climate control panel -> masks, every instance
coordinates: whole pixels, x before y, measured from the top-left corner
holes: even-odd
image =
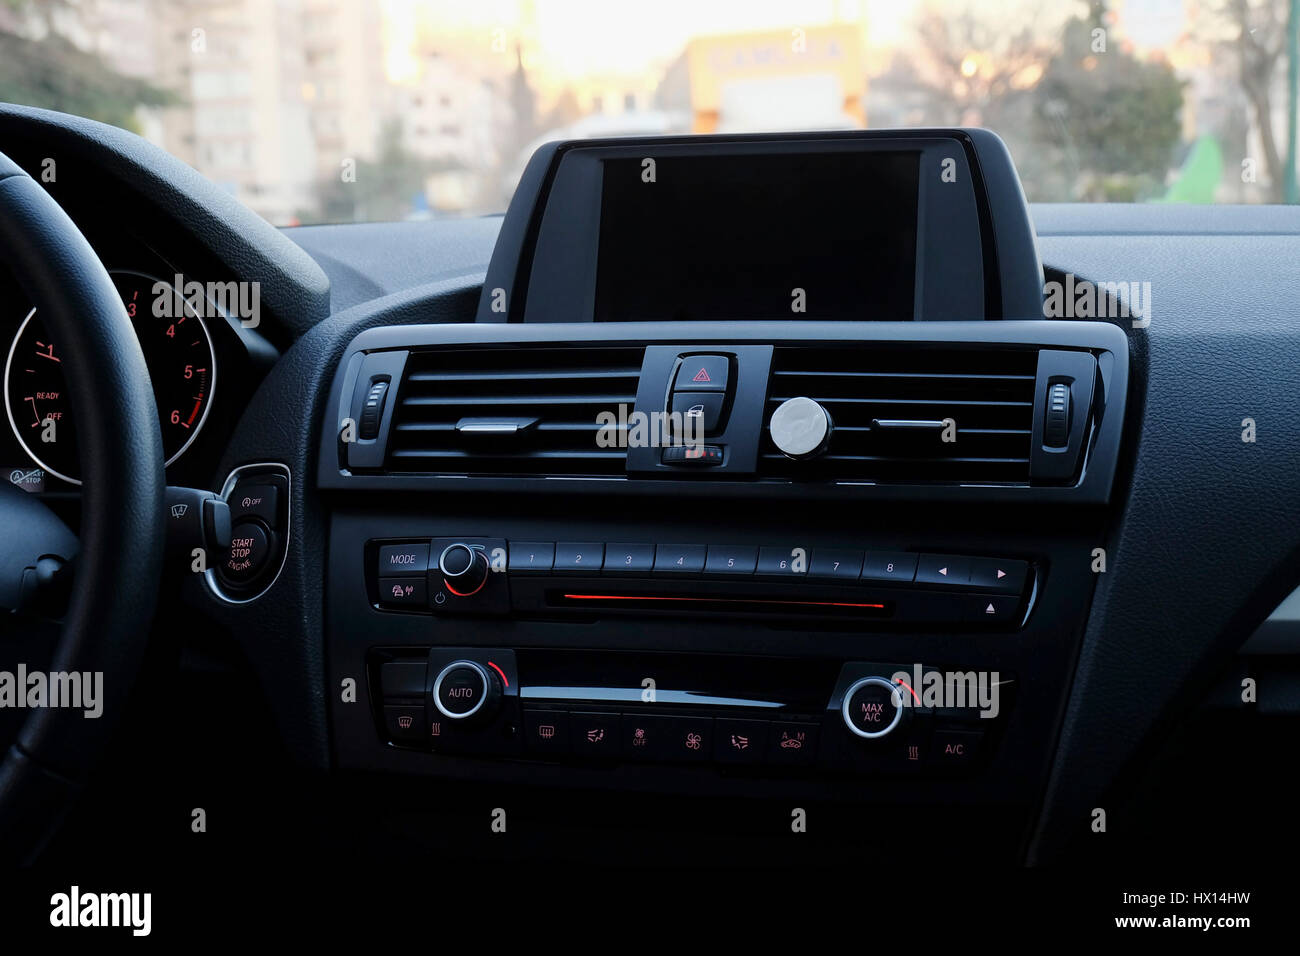
[[[653,656],[474,648],[434,648],[423,652],[401,649],[375,651],[369,664],[380,708],[376,721],[381,738],[394,747],[447,755],[505,756],[534,761],[600,765],[662,763],[757,772],[907,774],[973,771],[996,739],[1015,681],[1008,676],[946,671],[929,666],[863,662],[834,663],[718,656],[657,659]],[[658,679],[637,678],[638,673],[657,673]]]

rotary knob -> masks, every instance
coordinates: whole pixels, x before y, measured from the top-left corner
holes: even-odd
[[[842,708],[842,716],[848,730],[858,737],[869,740],[883,738],[899,727],[905,718],[907,708],[903,696],[904,691],[884,677],[871,676],[860,679],[850,686],[845,693]]]
[[[813,457],[825,451],[829,443],[832,427],[830,415],[820,403],[807,397],[796,397],[783,402],[773,413],[769,422],[769,429],[773,442],[782,453],[793,459],[804,459]]]
[[[462,659],[454,661],[443,668],[435,679],[432,691],[433,704],[441,714],[450,720],[461,722],[481,721],[490,718],[497,708],[502,695],[501,680],[477,662]]]
[[[438,567],[443,577],[446,589],[457,597],[469,597],[482,589],[487,580],[489,568],[486,556],[481,548],[476,548],[464,543],[456,543],[446,547],[439,558]]]

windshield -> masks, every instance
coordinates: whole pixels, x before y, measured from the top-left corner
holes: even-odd
[[[1031,201],[1296,203],[1297,58],[1293,0],[1124,0],[1022,3],[1015,0],[760,0],[660,0],[648,5],[557,0],[0,0],[0,100],[70,112],[131,129],[186,161],[274,224],[411,219],[501,212],[535,146],[549,140],[644,134],[977,125],[994,129],[1008,143]]]

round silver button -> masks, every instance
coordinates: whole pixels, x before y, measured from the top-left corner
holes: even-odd
[[[827,445],[832,426],[829,415],[821,404],[807,397],[796,397],[783,402],[772,414],[769,424],[770,433],[777,448],[785,455],[792,458],[806,458],[822,451]]]
[[[872,676],[857,680],[845,693],[841,710],[845,725],[856,736],[866,739],[876,739],[886,736],[897,727],[903,716],[904,703],[900,689],[884,677]],[[886,707],[893,707],[892,716],[886,713]]]

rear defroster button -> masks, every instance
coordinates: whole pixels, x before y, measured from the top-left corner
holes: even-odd
[[[234,581],[246,581],[254,577],[265,567],[271,551],[271,544],[265,531],[257,523],[245,522],[236,526],[231,533],[231,544],[221,568],[225,575]]]

